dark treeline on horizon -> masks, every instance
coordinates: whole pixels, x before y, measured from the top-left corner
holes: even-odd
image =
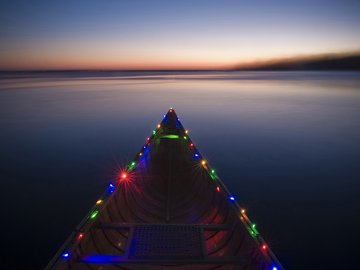
[[[275,71],[288,70],[310,70],[308,71],[315,70],[313,71],[320,70],[360,70],[360,53],[355,55],[337,57],[335,56],[318,57],[303,59],[299,58],[297,59],[291,59],[272,61],[266,62],[259,64],[258,63],[240,66],[234,68],[233,70],[271,70]]]

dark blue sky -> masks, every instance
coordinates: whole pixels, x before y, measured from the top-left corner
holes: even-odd
[[[184,68],[221,67],[241,63],[289,56],[356,51],[360,49],[360,1],[277,1],[97,1],[24,1],[15,0],[0,2],[0,69],[35,68]]]

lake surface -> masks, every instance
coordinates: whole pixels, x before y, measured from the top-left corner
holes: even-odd
[[[0,257],[5,269],[42,269],[94,203],[121,166],[130,161],[169,108],[174,107],[182,123],[202,154],[211,162],[224,182],[235,195],[286,269],[351,269],[358,265],[360,214],[360,72],[133,72],[51,73],[14,74],[6,73],[0,75],[0,148],[1,252]]]

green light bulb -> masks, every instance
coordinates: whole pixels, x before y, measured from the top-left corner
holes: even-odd
[[[99,211],[97,210],[93,212],[90,216],[91,219],[94,219],[97,215]]]

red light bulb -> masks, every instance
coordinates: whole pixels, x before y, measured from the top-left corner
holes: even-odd
[[[78,240],[81,240],[83,238],[84,234],[82,233],[81,232],[78,236]]]

